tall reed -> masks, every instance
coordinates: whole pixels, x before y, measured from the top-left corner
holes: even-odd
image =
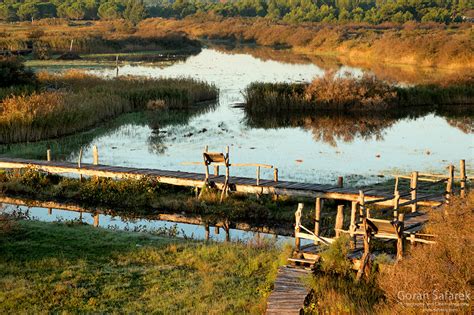
[[[327,72],[325,76],[314,79],[310,84],[276,83],[253,83],[246,88],[246,110],[248,114],[271,113],[279,113],[316,110],[327,111],[353,112],[382,111],[390,109],[410,108],[415,106],[436,105],[474,105],[474,79],[470,77],[460,79],[454,82],[406,87],[396,86],[365,73],[360,79],[352,76],[340,77],[336,76],[334,72]]]
[[[153,108],[147,105],[151,102],[158,102],[162,104],[161,110],[170,109],[182,109],[189,108],[199,102],[214,100],[217,98],[217,89],[213,86],[206,83],[190,79],[149,79],[129,77],[113,79],[103,79],[79,72],[75,71],[59,75],[43,73],[38,75],[39,84],[48,91],[36,91],[31,94],[13,95],[5,98],[0,104],[0,144],[34,141],[67,135],[92,127],[102,122],[127,112],[143,110]]]

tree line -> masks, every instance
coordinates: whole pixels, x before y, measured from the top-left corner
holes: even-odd
[[[464,21],[466,12],[474,11],[474,1],[470,0],[48,0],[2,0],[0,4],[0,20],[7,21],[21,21],[48,18],[63,18],[73,20],[92,20],[101,19],[105,20],[123,18],[135,23],[149,17],[180,18],[196,14],[209,14],[225,17],[265,17],[271,20],[289,22],[334,22],[341,21],[364,22],[375,24],[386,22],[395,22],[402,23],[410,21],[449,23]]]

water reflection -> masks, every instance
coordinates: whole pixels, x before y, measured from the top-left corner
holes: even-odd
[[[76,160],[81,149],[86,150],[91,150],[95,139],[112,135],[120,134],[124,137],[131,137],[136,131],[139,126],[151,129],[151,131],[148,135],[147,142],[150,152],[157,154],[164,154],[167,148],[166,141],[166,128],[172,126],[187,125],[192,118],[214,110],[217,105],[216,101],[197,105],[190,109],[177,110],[151,111],[125,114],[114,120],[106,123],[90,131],[79,133],[61,138],[31,143],[22,143],[16,144],[0,145],[0,153],[12,157],[18,157],[30,159],[45,159],[47,149],[51,149],[54,160]]]
[[[384,140],[385,131],[393,126],[398,122],[402,120],[409,121],[424,117],[429,114],[434,114],[445,119],[449,124],[467,134],[474,132],[474,116],[464,116],[469,113],[461,114],[450,113],[446,118],[447,113],[428,108],[426,109],[421,109],[409,111],[389,111],[381,113],[354,113],[348,114],[333,112],[320,112],[278,113],[274,115],[270,113],[261,114],[252,112],[245,112],[245,121],[248,126],[252,128],[273,129],[293,127],[299,127],[311,133],[314,141],[326,143],[334,147],[337,147],[338,142],[350,143],[357,139],[361,139],[365,141],[371,140],[380,141]]]
[[[411,65],[382,64],[361,59],[354,60],[349,57],[332,55],[314,55],[297,53],[288,48],[277,49],[270,47],[259,46],[255,44],[246,44],[217,41],[208,41],[208,45],[214,49],[229,54],[247,54],[264,61],[274,61],[291,64],[313,64],[324,70],[335,70],[355,68],[361,69],[364,72],[370,72],[380,79],[392,82],[412,84],[423,84],[446,81],[472,74],[471,70],[443,69],[432,67],[422,67]]]
[[[147,232],[163,236],[189,238],[199,240],[207,240],[232,242],[270,241],[282,244],[295,241],[291,236],[293,232],[291,229],[283,229],[251,226],[245,223],[232,223],[226,220],[210,223],[200,217],[189,217],[177,214],[158,214],[153,216],[117,215],[110,211],[105,212],[68,205],[34,202],[33,206],[16,198],[15,203],[0,203],[0,213],[6,213],[28,219],[46,222],[78,222],[94,226],[117,230],[140,232]]]

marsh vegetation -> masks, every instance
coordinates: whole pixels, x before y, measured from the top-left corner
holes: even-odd
[[[188,109],[200,102],[212,101],[217,99],[217,89],[213,86],[206,83],[190,79],[149,79],[134,77],[121,77],[113,79],[104,79],[76,71],[60,74],[39,73],[35,79],[35,85],[17,85],[5,88],[4,94],[11,94],[2,99],[0,105],[0,144],[20,142],[35,141],[67,135],[90,128],[127,112],[149,110],[159,110]]]
[[[397,109],[408,109],[420,106],[429,106],[470,105],[474,104],[473,77],[467,77],[454,82],[450,82],[443,84],[418,85],[406,87],[400,87],[378,79],[374,76],[365,73],[360,79],[349,75],[345,76],[338,76],[333,72],[327,72],[323,77],[317,78],[310,83],[253,83],[247,87],[245,95],[246,99],[245,108],[248,113],[279,113],[317,110],[322,111],[351,112],[373,112]]]

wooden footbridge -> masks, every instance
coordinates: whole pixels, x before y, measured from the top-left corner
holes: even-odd
[[[278,178],[278,169],[271,165],[251,163],[230,163],[228,147],[225,153],[210,152],[205,148],[202,161],[182,163],[189,165],[203,165],[205,173],[190,172],[103,165],[99,164],[98,151],[94,145],[92,164],[82,163],[82,149],[77,162],[52,161],[49,149],[46,160],[32,160],[0,157],[0,169],[13,169],[32,168],[49,173],[112,178],[118,179],[151,177],[158,182],[178,186],[194,187],[198,192],[204,185],[222,190],[222,198],[229,193],[237,192],[261,195],[304,197],[315,198],[314,227],[309,228],[302,225],[301,220],[304,204],[300,204],[296,212],[295,233],[295,253],[289,260],[291,265],[312,266],[320,259],[320,253],[325,247],[343,234],[350,235],[352,252],[347,257],[353,261],[359,279],[368,270],[373,253],[371,247],[371,239],[380,239],[388,242],[394,241],[396,245],[396,260],[402,260],[405,240],[413,243],[435,243],[435,236],[422,233],[423,226],[428,220],[427,214],[421,211],[420,207],[437,207],[448,202],[457,191],[463,198],[467,191],[467,181],[474,179],[466,175],[465,160],[460,161],[459,175],[455,176],[455,169],[453,165],[449,165],[447,174],[432,174],[413,172],[409,175],[394,175],[394,188],[383,185],[361,189],[344,187],[341,179],[334,185],[288,181],[283,181]],[[299,313],[307,292],[299,277],[300,273],[293,268],[280,269],[274,292],[269,298],[267,313]],[[321,215],[323,201],[329,199],[336,200],[335,226],[333,230],[322,232]],[[231,170],[237,167],[256,167],[256,178],[231,176]],[[273,179],[260,179],[260,168],[273,169]],[[350,222],[344,222],[344,211],[350,211]],[[219,174],[219,167],[225,167],[225,175]],[[211,166],[215,167],[212,175],[209,170]],[[402,181],[408,181],[407,185],[402,185]],[[301,245],[303,238],[307,244]],[[303,298],[296,299],[300,294]]]
[[[143,168],[136,168],[120,166],[99,165],[98,150],[94,145],[93,154],[93,164],[82,163],[82,150],[79,156],[78,162],[55,161],[51,160],[51,153],[48,149],[46,160],[32,160],[16,158],[0,158],[0,169],[11,169],[32,168],[53,174],[70,174],[82,176],[90,176],[120,179],[126,178],[139,179],[145,177],[150,177],[161,183],[180,186],[194,187],[200,189],[206,185],[222,190],[223,195],[233,192],[249,193],[259,195],[281,195],[297,197],[310,197],[318,200],[329,199],[354,202],[359,200],[359,188],[343,187],[341,179],[336,185],[285,181],[280,180],[278,176],[278,169],[272,165],[252,163],[230,163],[228,148],[226,153],[209,152],[205,149],[202,162],[189,162],[181,164],[188,165],[203,165],[205,173],[200,173]],[[405,194],[400,195],[400,203],[403,205],[416,199],[416,205],[423,206],[438,206],[445,200],[443,195],[437,194],[416,192],[417,178],[413,182],[415,193]],[[393,204],[393,191],[388,191],[387,187],[376,188],[372,187],[363,190],[366,203],[376,201],[380,205],[389,206]],[[230,176],[231,170],[238,167],[256,167],[256,178]],[[260,179],[260,172],[261,168],[273,169],[273,179]],[[225,167],[225,175],[219,175],[219,166]],[[210,175],[209,166],[214,166],[214,173]]]

